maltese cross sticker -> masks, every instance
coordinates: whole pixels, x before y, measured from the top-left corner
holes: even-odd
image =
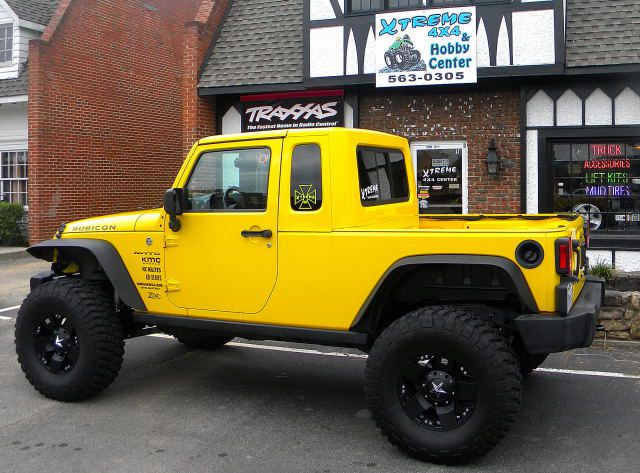
[[[316,194],[316,190],[313,185],[299,185],[299,191],[297,188],[294,192],[294,204],[297,208],[297,210],[313,210],[312,206],[317,203]]]

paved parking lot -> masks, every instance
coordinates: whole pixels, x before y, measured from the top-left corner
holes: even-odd
[[[6,472],[64,471],[69,472],[272,472],[445,471],[446,467],[423,464],[398,453],[375,429],[365,408],[362,391],[363,356],[350,357],[284,350],[315,349],[327,353],[331,349],[287,344],[259,344],[240,341],[215,353],[189,350],[169,338],[149,336],[127,342],[126,362],[116,383],[96,399],[77,404],[63,404],[44,399],[29,386],[19,370],[13,350],[12,321],[0,320],[0,457]],[[479,463],[455,470],[509,472],[524,470],[545,472],[634,471],[640,463],[638,437],[640,430],[640,349],[615,348],[583,350],[567,355],[557,355],[526,381],[522,410],[511,433],[499,447]],[[587,371],[610,371],[614,373],[583,373]],[[1,313],[7,320],[14,312]],[[579,370],[575,375],[564,370]]]
[[[257,343],[240,340],[214,353],[187,349],[172,339],[157,335],[127,341],[125,362],[120,376],[108,390],[91,401],[75,404],[55,403],[37,394],[25,380],[17,364],[13,344],[13,321],[16,309],[0,311],[0,472],[191,472],[437,472],[441,471],[498,472],[635,472],[640,464],[640,346],[599,347],[552,356],[541,369],[526,379],[522,407],[515,426],[501,445],[478,463],[464,467],[450,468],[420,463],[401,454],[378,433],[367,413],[362,393],[364,354],[354,351],[278,343]],[[0,301],[13,301],[24,294],[3,292]],[[3,271],[0,280],[9,279]]]

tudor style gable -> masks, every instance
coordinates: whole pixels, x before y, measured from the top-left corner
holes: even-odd
[[[560,0],[522,0],[485,2],[466,2],[477,7],[477,64],[479,77],[498,77],[518,75],[535,75],[563,72],[565,58],[565,21],[564,2]],[[304,73],[305,85],[340,85],[375,82],[375,16],[387,9],[363,11],[362,4],[372,5],[377,2],[357,2],[350,0],[304,0]],[[379,0],[379,5],[410,5],[409,9],[388,9],[399,13],[406,12],[408,19],[415,10],[461,5],[465,2],[445,2],[430,0],[421,0],[404,2]]]

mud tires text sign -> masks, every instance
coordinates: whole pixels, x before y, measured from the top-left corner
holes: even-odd
[[[381,14],[376,15],[376,87],[386,87],[470,83],[477,83],[476,11],[476,7],[464,7]]]

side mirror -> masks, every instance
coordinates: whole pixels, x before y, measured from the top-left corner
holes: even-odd
[[[177,215],[181,215],[183,213],[184,203],[184,190],[180,188],[175,188],[173,189],[168,189],[164,195],[164,210],[169,216],[169,228],[175,232],[179,231],[181,226],[180,222],[177,218]]]

